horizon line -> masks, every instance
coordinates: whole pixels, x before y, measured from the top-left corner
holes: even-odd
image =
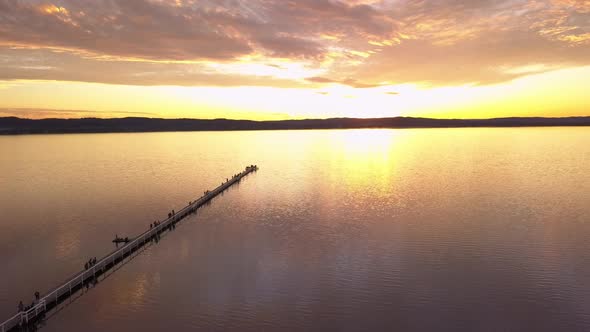
[[[65,118],[55,117],[37,118],[21,117],[12,115],[10,116],[0,116],[0,119],[15,119],[32,121],[55,120],[112,120],[135,119],[160,120],[186,120],[209,121],[221,120],[232,121],[268,122],[300,121],[321,120],[359,120],[414,119],[423,119],[443,121],[453,121],[451,120],[466,121],[477,120],[479,121],[505,119],[561,119],[584,118],[590,118],[590,113],[589,115],[557,116],[512,116],[481,118],[440,118],[432,117],[410,116],[373,117],[337,117],[315,118],[298,118],[288,119],[266,120],[241,119],[237,118],[192,118],[180,117],[176,118],[154,117],[131,116],[119,117],[89,117]]]

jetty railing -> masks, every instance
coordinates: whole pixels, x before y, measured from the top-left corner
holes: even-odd
[[[19,312],[0,324],[0,332],[7,332],[28,324],[38,319],[38,317],[59,304],[71,296],[74,292],[88,284],[120,262],[129,255],[153,240],[158,235],[188,215],[194,212],[203,205],[250,173],[259,169],[256,165],[251,165],[241,172],[224,182],[216,188],[210,191],[206,191],[204,195],[189,204],[163,221],[155,225],[99,260],[89,268],[82,271],[69,278],[63,283],[48,292],[37,300],[32,307],[26,310]]]

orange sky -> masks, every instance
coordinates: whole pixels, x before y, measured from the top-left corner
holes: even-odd
[[[588,88],[590,84],[590,0],[441,0],[435,1],[413,0],[225,0],[98,0],[87,2],[64,0],[50,2],[31,0],[5,0],[0,3],[0,114],[34,118],[53,117],[118,117],[127,116],[260,119],[413,116],[475,118],[514,116],[557,116],[590,115]]]

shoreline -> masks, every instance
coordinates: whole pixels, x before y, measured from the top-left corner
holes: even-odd
[[[0,118],[0,135],[62,134],[105,133],[134,133],[165,132],[258,131],[281,130],[386,129],[427,129],[450,128],[511,128],[534,127],[583,127],[590,126],[590,116],[550,118],[541,117],[521,118],[463,119],[441,119],[402,117],[388,118],[343,118],[265,121],[218,119],[172,119],[150,118],[120,118],[106,119],[92,118],[70,119],[26,119],[14,117],[6,117]]]

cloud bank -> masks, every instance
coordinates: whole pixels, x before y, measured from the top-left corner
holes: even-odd
[[[436,1],[414,0],[349,1],[327,0],[169,0],[60,0],[48,1],[26,0],[5,0],[0,3],[0,79],[60,80],[134,85],[245,86],[297,87],[342,84],[357,88],[375,87],[383,85],[421,82],[433,85],[498,83],[536,72],[558,68],[590,64],[590,0],[444,0]]]

